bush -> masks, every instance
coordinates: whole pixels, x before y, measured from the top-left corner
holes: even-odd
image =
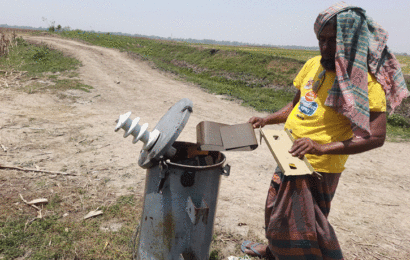
[[[388,115],[387,123],[393,126],[405,128],[410,128],[410,124],[409,120],[402,116],[397,114],[393,114],[389,116]]]
[[[46,62],[49,58],[49,51],[48,47],[44,46],[39,46],[41,47],[36,47],[32,49],[32,57],[31,57],[33,61],[38,62]]]

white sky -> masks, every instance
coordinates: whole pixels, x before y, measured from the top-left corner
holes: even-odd
[[[317,42],[313,30],[313,24],[316,18],[317,14],[338,1],[318,0],[249,0],[245,1],[221,0],[176,0],[172,1],[154,0],[64,0],[0,0],[0,24],[40,27],[47,27],[52,20],[56,25],[67,26],[76,29],[149,35],[178,38],[208,39],[234,41],[262,44],[283,45],[317,46]],[[361,7],[366,10],[368,15],[381,25],[388,31],[390,36],[388,45],[394,52],[406,52],[410,55],[410,0],[398,0],[388,1],[368,0],[346,1],[348,3]],[[43,21],[42,17],[46,18],[48,23]]]

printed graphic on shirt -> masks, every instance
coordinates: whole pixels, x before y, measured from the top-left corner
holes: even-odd
[[[311,116],[317,111],[318,105],[314,100],[315,100],[317,96],[315,92],[311,91],[308,91],[305,96],[301,98],[299,106],[299,111],[308,116]]]
[[[303,87],[306,89],[312,89],[313,83],[314,83],[313,78],[310,78],[306,85]]]

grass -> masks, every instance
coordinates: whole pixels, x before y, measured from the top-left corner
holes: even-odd
[[[38,175],[34,178],[32,173],[19,172],[16,179],[16,172],[2,170],[0,176],[0,182],[2,186],[0,193],[2,200],[0,204],[0,259],[127,259],[131,259],[132,251],[130,245],[130,240],[139,222],[142,208],[142,197],[137,195],[129,194],[117,197],[112,189],[99,180],[97,175],[80,175],[74,178],[69,178],[58,176],[50,179],[48,175]],[[28,201],[39,198],[48,198],[48,205],[37,205],[41,210],[41,217],[38,219],[39,211],[21,201],[20,194]],[[88,219],[83,218],[91,210],[100,209],[104,214]]]
[[[33,183],[29,173],[24,173],[17,178],[13,172],[6,172],[0,176],[1,182],[6,183],[5,188],[0,190],[2,201],[0,205],[0,259],[71,259],[132,259],[133,248],[131,243],[135,230],[139,223],[142,207],[142,197],[131,195],[126,195],[116,198],[113,192],[102,182],[95,180],[90,180],[88,176],[72,178],[49,178],[45,176],[37,176],[37,182]],[[228,255],[245,256],[240,250],[240,245],[243,240],[240,236],[227,233],[215,232],[211,245],[210,260],[219,260],[226,259]],[[23,203],[18,196],[20,192],[27,201],[40,197],[47,198],[49,202],[41,208],[43,218],[35,219],[38,214],[35,209]],[[103,211],[102,215],[84,220],[83,217],[90,211],[97,208]],[[257,241],[256,237],[250,232],[250,239]],[[231,249],[226,250],[228,244]]]
[[[410,75],[410,56],[398,55],[396,55],[396,57],[398,60],[401,66],[402,70],[404,74]],[[408,87],[410,86],[408,85],[407,85]]]
[[[8,55],[8,54],[10,50],[16,43],[16,35],[15,31],[12,31],[11,35],[2,30],[0,30],[0,57]]]
[[[131,259],[131,251],[129,247],[129,242],[135,229],[138,224],[141,205],[139,205],[140,200],[131,196],[119,197],[113,205],[100,208],[105,213],[101,216],[85,220],[82,219],[82,214],[73,213],[66,217],[62,216],[69,210],[61,197],[55,194],[50,200],[50,203],[42,210],[48,212],[53,212],[52,214],[28,224],[26,223],[33,218],[33,214],[20,214],[12,217],[0,216],[0,232],[2,235],[0,242],[0,255],[6,259],[13,259],[26,255],[30,252],[30,259]],[[103,227],[105,223],[110,223],[113,219],[122,226],[116,231],[104,231]],[[89,208],[88,202],[82,207]]]
[[[38,45],[38,46],[30,44],[21,38],[17,38],[17,45],[9,54],[6,59],[0,59],[0,65],[5,69],[12,69],[22,71],[27,71],[28,76],[32,77],[39,76],[46,72],[50,72],[54,73],[73,70],[82,64],[79,61],[71,57],[68,57],[59,51],[53,50],[48,45]]]
[[[0,60],[0,68],[5,71],[21,73],[20,82],[24,83],[21,89],[29,94],[38,93],[49,91],[55,93],[61,93],[70,89],[75,89],[89,92],[93,87],[84,84],[78,79],[74,79],[79,74],[74,72],[81,64],[78,60],[67,56],[61,52],[52,49],[46,45],[34,45],[27,42],[21,38],[16,38],[17,45],[11,49],[8,55]]]
[[[25,86],[23,90],[27,93],[30,94],[39,93],[43,93],[47,91],[58,93],[65,90],[74,89],[81,90],[89,93],[92,88],[92,87],[81,83],[79,80],[69,80],[65,79],[59,80],[57,79],[50,81],[54,83],[55,84],[46,85],[43,83],[36,82],[32,84]],[[65,95],[60,94],[59,97],[63,98]]]
[[[0,204],[0,259],[72,259],[131,259],[133,251],[132,240],[140,219],[142,208],[142,197],[130,194],[117,197],[112,189],[107,186],[104,182],[97,179],[97,175],[80,175],[74,178],[58,177],[50,178],[46,175],[37,175],[34,182],[32,173],[19,173],[17,179],[14,171],[1,171],[0,180],[4,184],[0,190],[0,196],[3,200]],[[215,232],[211,245],[210,260],[222,260],[231,255],[244,256],[240,249],[240,243],[244,240],[240,236],[227,233]],[[19,196],[20,192],[27,201],[38,198],[47,198],[49,202],[45,206],[40,206],[43,218],[35,219],[38,214],[37,210],[23,203]],[[89,212],[98,208],[103,211],[102,215],[88,219],[82,219]],[[251,231],[249,238],[256,241],[256,237]],[[230,249],[226,250],[228,243]]]
[[[314,56],[320,55],[319,51],[307,50],[299,50],[285,49],[277,48],[257,47],[253,47],[243,46],[239,47],[227,46],[217,46],[220,48],[226,50],[240,50],[246,52],[262,54],[286,58],[294,59],[300,61],[305,62],[311,58],[316,57]]]
[[[390,141],[397,142],[405,140],[410,140],[410,118],[407,117],[407,118],[399,114],[392,114],[394,115],[389,115],[387,120],[388,124],[387,123],[388,140]],[[408,99],[404,101],[403,107],[410,108],[410,104],[409,97]],[[407,110],[407,113],[410,113],[410,110]]]

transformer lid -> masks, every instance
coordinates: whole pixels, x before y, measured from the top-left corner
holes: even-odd
[[[138,165],[145,169],[150,168],[160,161],[172,147],[173,144],[179,136],[186,124],[192,111],[193,106],[193,102],[186,98],[184,98],[171,107],[165,115],[163,116],[155,127],[160,133],[160,135],[158,139],[154,145],[150,150],[142,150],[138,161]]]

